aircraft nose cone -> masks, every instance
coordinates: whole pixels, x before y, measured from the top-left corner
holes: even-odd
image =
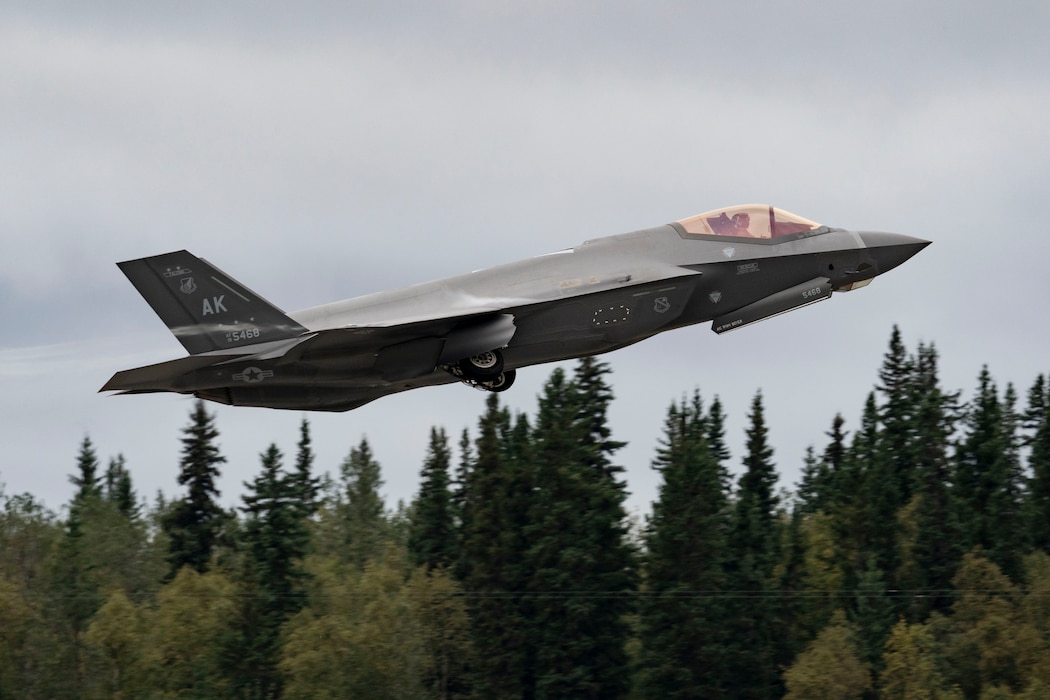
[[[867,248],[870,256],[875,260],[879,273],[884,273],[906,261],[930,244],[930,241],[895,233],[871,232],[860,232],[859,235]]]

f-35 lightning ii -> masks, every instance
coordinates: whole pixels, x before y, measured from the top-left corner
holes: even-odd
[[[912,257],[930,242],[905,235],[831,228],[768,205],[743,205],[716,210],[653,228],[597,239],[558,252],[440,280],[285,313],[225,273],[184,250],[117,264],[190,355],[163,363],[117,372],[100,390],[127,393],[176,392],[226,404],[305,410],[347,411],[394,392],[458,381],[496,393],[512,386],[517,368],[612,351],[668,330],[708,321],[719,334],[856,289]]]

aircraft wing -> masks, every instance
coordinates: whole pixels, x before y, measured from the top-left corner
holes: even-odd
[[[449,316],[390,326],[345,327],[318,331],[283,354],[278,363],[303,362],[310,364],[322,364],[329,360],[338,361],[352,353],[375,354],[375,368],[387,381],[421,376],[433,371],[435,367],[508,344],[516,331],[513,314],[476,312],[458,316]]]
[[[99,391],[144,392],[178,390],[178,377],[197,370],[253,360],[259,361],[272,360],[279,366],[301,363],[306,366],[322,366],[346,363],[352,357],[359,357],[362,368],[371,368],[389,382],[430,374],[437,366],[508,344],[516,329],[511,314],[476,313],[389,326],[335,328],[309,333],[290,340],[194,355],[170,361],[117,372]]]

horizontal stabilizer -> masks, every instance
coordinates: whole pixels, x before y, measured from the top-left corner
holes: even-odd
[[[257,294],[205,261],[183,250],[146,258],[118,263],[119,267],[191,355],[252,345],[299,336],[308,330]]]
[[[745,326],[814,303],[830,298],[832,291],[832,286],[828,278],[820,277],[799,285],[777,292],[746,306],[712,320],[712,330],[719,334]]]
[[[124,393],[140,393],[158,391],[174,391],[178,389],[173,385],[177,379],[188,372],[219,363],[228,359],[236,359],[237,355],[224,356],[220,355],[201,356],[197,355],[118,372],[98,391],[120,391]]]

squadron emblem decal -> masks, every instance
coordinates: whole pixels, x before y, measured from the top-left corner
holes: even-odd
[[[185,294],[190,294],[194,293],[197,289],[197,285],[196,285],[193,277],[181,279],[180,287],[180,291]]]

